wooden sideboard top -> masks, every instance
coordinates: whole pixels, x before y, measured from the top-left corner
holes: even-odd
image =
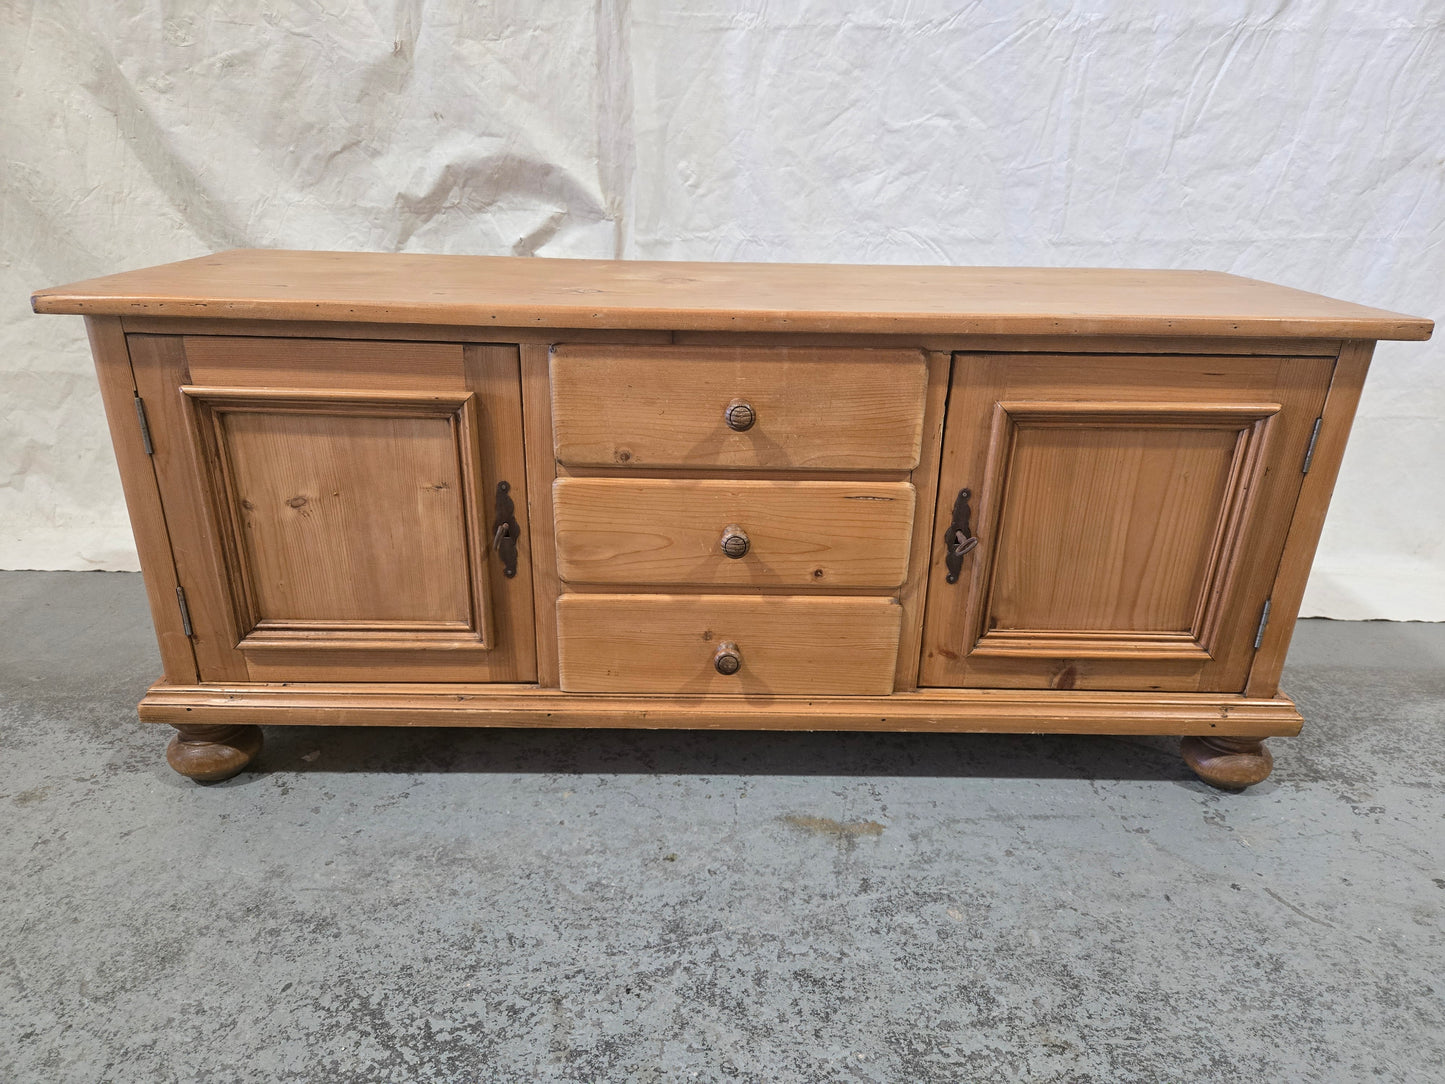
[[[213,255],[35,292],[31,305],[39,313],[464,325],[469,326],[838,333],[1028,335],[1176,335],[1423,340],[1429,338],[1434,322],[1233,275],[1210,271],[700,263],[234,249]]]

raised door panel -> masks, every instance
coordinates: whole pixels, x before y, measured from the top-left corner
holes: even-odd
[[[187,389],[210,416],[213,438],[230,478],[218,478],[231,500],[240,571],[246,576],[259,625],[275,627],[423,625],[467,628],[483,640],[487,597],[467,526],[479,512],[470,399],[416,404],[394,400],[363,405],[342,395],[304,404],[281,404],[270,398],[242,401],[214,398],[201,389]],[[405,411],[415,404],[424,408],[415,415]]]
[[[409,646],[479,651],[489,648],[486,552],[480,537],[483,512],[474,400],[470,393],[312,392],[184,386],[206,467],[205,488],[212,495],[243,636],[237,646],[246,653],[265,649],[388,646],[403,637]]]
[[[997,403],[986,467],[987,520],[995,525],[988,549],[974,557],[988,600],[976,608],[976,655],[1029,654],[1044,648],[1067,654],[1208,657],[1206,642],[1224,597],[1218,589],[1242,530],[1248,495],[1259,483],[1265,431],[1279,404],[1129,404]]]
[[[530,680],[536,672],[528,575],[505,576],[491,544],[499,482],[519,517],[524,506],[518,375],[514,348],[360,343],[353,357],[344,344],[268,340],[248,350],[246,340],[132,336],[132,354],[147,377],[147,404],[157,422],[157,473],[194,626],[203,680]],[[392,347],[390,376],[383,364]]]
[[[985,355],[958,357],[945,444],[936,552],[925,623],[924,685],[1242,691],[1257,628],[1297,496],[1301,463],[1330,378],[1331,358],[1077,358]]]

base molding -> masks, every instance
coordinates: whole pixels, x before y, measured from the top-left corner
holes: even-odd
[[[138,705],[141,720],[180,726],[210,724],[603,728],[1004,733],[1062,733],[1126,735],[1202,735],[1258,738],[1298,734],[1303,720],[1289,697],[1256,698],[1216,693],[1112,693],[1087,691],[975,689],[928,689],[879,697],[677,697],[566,693],[530,685],[273,683],[173,685],[157,681]]]

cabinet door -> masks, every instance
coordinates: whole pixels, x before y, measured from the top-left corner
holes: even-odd
[[[1331,377],[1332,357],[956,355],[946,427],[925,625],[921,684],[939,686],[1132,690],[1235,691],[1245,686],[1258,629],[1302,481],[1301,466]],[[950,584],[945,538],[965,504],[974,545],[957,563],[957,581]]]
[[[517,348],[439,343],[131,335],[128,344],[150,426],[166,522],[190,616],[199,674],[204,681],[528,681],[536,679],[530,572],[524,533],[514,575],[508,576],[494,547],[500,484],[519,524],[526,518]]]

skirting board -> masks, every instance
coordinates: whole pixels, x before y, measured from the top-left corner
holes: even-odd
[[[1260,737],[1297,735],[1303,721],[1292,700],[1282,695],[1268,699],[1219,694],[929,689],[880,697],[832,697],[702,698],[572,694],[525,685],[275,684],[178,686],[157,682],[138,705],[142,721],[169,724],[353,725],[753,730],[1056,733],[1127,735],[1167,734]]]

